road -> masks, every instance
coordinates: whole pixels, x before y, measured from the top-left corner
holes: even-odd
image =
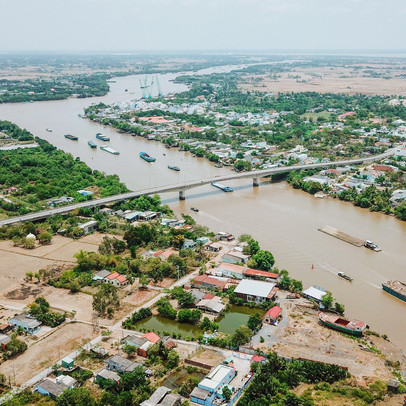
[[[297,170],[315,169],[333,166],[341,166],[350,165],[373,162],[386,158],[394,154],[394,150],[388,150],[387,152],[378,155],[367,157],[322,163],[303,165],[296,165],[232,174],[225,176],[208,178],[191,181],[181,184],[174,184],[125,193],[102,198],[59,207],[41,211],[24,215],[7,218],[0,221],[0,226],[9,225],[19,222],[40,220],[58,214],[65,214],[79,208],[87,208],[96,207],[142,196],[143,195],[152,195],[170,192],[179,191],[179,195],[181,199],[185,198],[184,192],[189,189],[206,185],[213,182],[249,178],[253,179],[255,186],[259,185],[259,178]]]

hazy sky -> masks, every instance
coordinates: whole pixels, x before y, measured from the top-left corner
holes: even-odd
[[[406,0],[0,0],[0,51],[39,50],[191,50],[213,49],[268,50],[357,50],[361,49],[376,50],[405,49],[406,29]]]

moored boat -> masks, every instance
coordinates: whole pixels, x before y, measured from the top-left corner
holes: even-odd
[[[117,151],[111,148],[106,145],[102,145],[101,147],[100,145],[100,149],[107,152],[115,155],[119,155],[120,153]]]
[[[156,158],[152,157],[148,154],[145,152],[140,152],[139,155],[141,158],[148,162],[155,162],[156,160]]]
[[[191,210],[195,212],[199,212],[199,209],[192,207]]]
[[[363,332],[368,326],[364,322],[344,319],[342,316],[332,315],[320,312],[319,315],[319,319],[322,324],[330,328],[335,329],[339,331],[345,332],[345,333],[357,336],[362,336]]]
[[[354,281],[353,280],[353,278],[352,278],[344,273],[345,272],[338,272],[338,276],[350,282]]]
[[[382,286],[383,290],[392,295],[406,302],[406,284],[398,280],[392,280],[382,284]]]
[[[212,182],[211,185],[220,189],[224,191],[225,192],[233,192],[233,189],[231,187],[227,186],[224,185],[216,182]]]
[[[364,243],[364,247],[365,247],[372,250],[377,252],[381,251],[381,247],[380,249],[376,244],[369,240],[366,240]]]
[[[74,141],[78,140],[78,137],[70,134],[65,134],[64,137],[71,140],[76,140]]]
[[[90,140],[89,139],[88,144],[92,149],[97,148],[97,146],[93,141]]]
[[[47,133],[48,132],[52,132],[52,129],[48,128],[46,128]]]
[[[180,171],[180,168],[176,166],[168,165],[168,168],[175,171]]]
[[[104,135],[100,133],[97,133],[96,136],[96,138],[100,140],[105,142],[110,141],[110,138],[109,137]]]

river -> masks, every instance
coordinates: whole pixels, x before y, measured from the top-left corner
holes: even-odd
[[[305,287],[315,284],[329,290],[338,301],[345,304],[347,316],[363,320],[375,331],[389,336],[390,340],[406,350],[406,325],[403,321],[406,309],[406,304],[382,291],[381,283],[389,279],[406,280],[406,223],[386,215],[355,207],[348,203],[330,199],[317,199],[301,191],[292,189],[285,183],[263,183],[257,188],[253,188],[250,180],[238,180],[229,185],[234,188],[234,193],[225,193],[210,186],[201,187],[187,192],[187,200],[179,202],[176,194],[166,194],[161,197],[178,213],[187,213],[193,216],[198,223],[209,226],[213,231],[228,231],[237,236],[243,233],[251,234],[259,241],[262,247],[273,252],[278,267],[289,271],[292,276],[303,281]],[[12,121],[67,152],[79,157],[91,167],[112,174],[118,174],[131,190],[178,183],[227,173],[227,168],[217,169],[203,159],[193,158],[190,154],[163,147],[160,143],[118,133],[114,130],[78,117],[89,104],[101,102],[108,103],[117,102],[128,103],[133,99],[140,97],[139,79],[146,76],[134,76],[116,78],[108,95],[97,98],[0,105],[0,118]],[[379,253],[356,247],[319,232],[318,227],[330,225],[356,237],[375,241],[383,250]],[[118,157],[99,150],[90,150],[86,141],[94,138],[96,131],[111,137],[110,146],[121,152]],[[177,74],[158,75],[163,93],[186,90],[185,85],[172,83]],[[149,164],[138,157],[139,151],[145,151],[157,158],[157,162]],[[207,73],[231,70],[232,66],[201,70],[200,73]],[[336,275],[341,270],[355,279],[351,284]],[[79,142],[67,141],[62,135],[67,133],[79,135]],[[170,164],[181,167],[181,172],[170,171],[166,168]],[[199,214],[189,211],[192,206],[200,208]],[[46,131],[46,127],[53,128],[52,134]]]

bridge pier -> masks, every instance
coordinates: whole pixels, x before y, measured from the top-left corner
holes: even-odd
[[[185,194],[185,190],[179,190],[179,200],[185,200],[186,198]]]
[[[253,180],[253,187],[258,187],[259,185],[259,179],[258,177],[254,177]]]

